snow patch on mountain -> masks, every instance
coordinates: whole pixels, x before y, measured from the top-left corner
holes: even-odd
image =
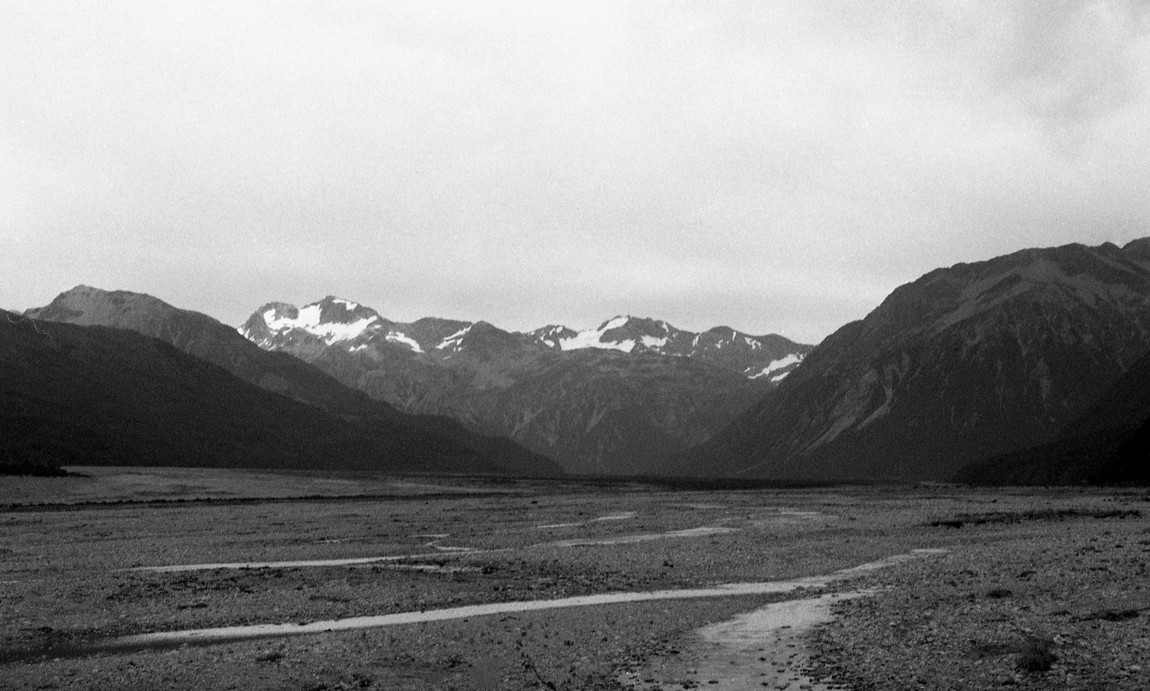
[[[576,332],[574,336],[558,339],[560,349],[566,351],[587,348],[611,349],[629,353],[634,349],[636,342],[632,339],[620,341],[607,341],[601,340],[606,332],[626,325],[630,317],[618,316],[606,322],[597,329]]]
[[[472,328],[473,324],[465,327],[448,336],[434,348],[437,350],[443,350],[450,348],[457,351],[463,338]]]
[[[601,342],[602,332],[595,330],[580,331],[575,337],[559,340],[560,348],[565,351],[587,348],[612,349],[629,352],[635,347],[635,341],[627,340],[620,342]]]
[[[788,354],[782,358],[771,361],[757,373],[747,372],[748,378],[753,379],[771,375],[774,372],[783,368],[799,364],[804,357],[800,354]],[[780,381],[789,371],[779,376],[771,377],[771,381]]]
[[[424,352],[417,341],[405,335],[404,333],[396,331],[392,331],[385,336],[385,340],[391,342],[400,343],[409,347],[413,352],[420,353]]]
[[[355,339],[364,333],[379,317],[373,316],[346,323],[323,322],[319,303],[300,309],[296,317],[278,316],[274,308],[266,311],[263,316],[266,324],[272,331],[281,332],[297,328],[320,337],[330,344],[340,341]]]

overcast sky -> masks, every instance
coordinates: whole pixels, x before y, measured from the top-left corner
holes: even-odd
[[[144,292],[236,325],[268,300],[305,304],[329,294],[355,299],[398,321],[433,315],[487,321],[517,331],[556,322],[587,329],[616,314],[652,315],[693,331],[719,324],[813,342],[873,309],[892,289],[938,266],[983,259],[1030,246],[1127,241],[1150,234],[1150,2],[954,1],[525,2],[58,2],[0,2],[0,307],[39,306],[76,284]]]

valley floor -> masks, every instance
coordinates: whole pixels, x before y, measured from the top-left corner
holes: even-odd
[[[221,471],[87,468],[83,477],[0,479],[0,688],[491,689],[766,688],[1150,688],[1150,494],[1145,490],[977,490],[953,487],[679,491],[649,485]],[[150,637],[146,634],[221,628],[224,633]],[[728,582],[757,586],[702,597]],[[337,630],[346,618],[365,626]]]

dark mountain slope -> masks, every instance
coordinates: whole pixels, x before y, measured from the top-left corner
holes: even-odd
[[[0,419],[0,463],[198,466],[223,467],[328,468],[387,470],[452,471],[495,470],[493,464],[470,449],[446,444],[426,433],[395,434],[379,426],[368,427],[331,416],[315,408],[246,383],[218,366],[188,355],[162,341],[122,329],[32,321],[6,312],[0,314]]]
[[[26,310],[24,315],[38,320],[126,329],[167,342],[185,353],[220,366],[245,381],[320,408],[334,415],[351,418],[380,417],[399,421],[403,416],[390,407],[370,401],[299,359],[283,353],[270,353],[257,348],[235,330],[202,313],[177,308],[152,296],[124,291],[107,291],[87,286],[79,286],[59,295],[48,306]]]
[[[981,460],[964,467],[955,476],[956,481],[980,484],[1031,484],[1127,483],[1150,484],[1150,354],[1136,362],[1103,399],[1083,416],[1071,422],[1055,442]]]
[[[560,460],[568,471],[584,473],[625,473],[658,472],[659,461],[704,439],[731,419],[732,414],[756,401],[766,389],[765,382],[753,382],[740,375],[691,359],[593,349],[562,353],[504,343],[496,349],[487,347],[505,337],[490,338],[479,328],[473,341],[469,332],[446,365],[437,365],[391,343],[373,344],[355,351],[330,347],[312,362],[345,383],[382,400],[403,402],[410,410],[431,411],[459,420],[477,432],[506,435],[530,449]]]
[[[660,474],[663,459],[705,439],[730,418],[732,411],[742,410],[762,395],[763,390],[738,374],[685,358],[669,362],[665,356],[654,354],[633,354],[588,349],[571,353],[553,353],[522,362],[504,373],[508,383],[481,389],[461,388],[445,404],[445,411],[480,428],[510,430],[516,440],[530,448],[562,458],[566,467],[576,472],[600,474]]]
[[[558,473],[559,469],[552,461],[530,452],[506,438],[479,436],[450,418],[428,415],[409,415],[346,386],[328,374],[287,353],[264,351],[235,330],[203,314],[174,307],[152,296],[124,291],[105,291],[84,285],[61,294],[46,307],[28,310],[24,315],[38,320],[126,329],[166,341],[185,353],[217,365],[245,381],[315,407],[331,415],[393,436],[397,443],[411,446],[424,443],[429,454],[441,451],[448,457],[468,455],[481,459],[474,470],[482,473],[492,468],[529,475]]]
[[[947,478],[967,462],[1052,441],[1069,422],[1084,414],[1150,347],[1150,260],[1144,240],[1121,249],[1110,244],[1092,248],[1079,245],[1029,250],[986,261],[936,270],[896,290],[864,320],[846,325],[816,348],[779,388],[716,437],[676,463],[676,470],[688,474],[724,474],[774,478],[911,480]]]

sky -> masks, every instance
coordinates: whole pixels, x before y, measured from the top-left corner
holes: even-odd
[[[0,0],[0,308],[38,307],[77,284],[145,292],[236,326],[269,300],[303,305],[331,294],[358,301],[399,322],[435,316],[490,322],[517,331],[555,323],[586,329],[618,314],[655,317],[694,331],[720,325],[813,343],[877,306],[891,290],[937,267],[985,259],[1027,247],[1128,241],[1150,235],[1150,1],[896,0],[521,1],[79,2]]]

